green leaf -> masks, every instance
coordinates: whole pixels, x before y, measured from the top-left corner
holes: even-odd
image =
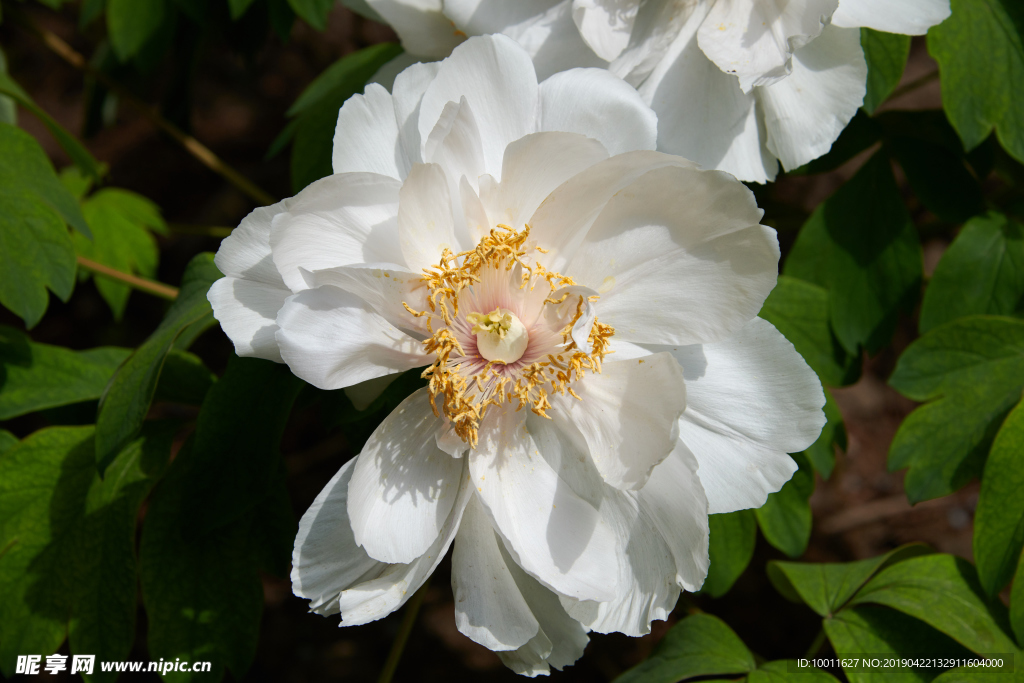
[[[44,152],[30,135],[8,124],[0,123],[0,203],[5,209],[0,215],[0,303],[21,317],[28,327],[33,327],[41,318],[48,304],[47,288],[66,301],[73,289],[76,264],[71,238],[64,225],[64,220],[89,233],[73,196],[61,184]]]
[[[747,677],[747,683],[786,683],[790,681],[797,681],[805,683],[838,683],[837,679],[826,671],[815,668],[800,669],[791,673],[791,667],[795,668],[796,660],[779,660],[765,663]]]
[[[889,608],[871,605],[864,605],[842,610],[833,618],[823,620],[823,627],[838,657],[859,658],[866,655],[889,656],[916,656],[962,657],[971,655],[970,651],[925,623]],[[881,671],[867,672],[855,667],[847,667],[845,672],[851,683],[926,683],[936,675],[935,669],[909,668],[894,668]]]
[[[327,69],[302,94],[289,110],[290,115],[297,115],[291,165],[293,189],[297,192],[309,184],[332,173],[332,158],[333,140],[338,119],[338,111],[348,98],[363,90],[365,83],[381,67],[401,52],[401,47],[393,43],[382,43],[347,55]]]
[[[82,144],[77,139],[46,112],[37,106],[30,96],[12,79],[2,70],[0,70],[0,92],[14,100],[33,113],[46,127],[72,160],[84,173],[98,180],[102,176],[100,165]],[[80,221],[80,216],[75,212],[67,221],[76,227],[80,226],[74,221]]]
[[[107,383],[118,367],[130,354],[130,350],[113,347],[101,347],[83,351],[75,351],[62,347],[32,342],[29,336],[12,328],[0,326],[0,421],[44,409],[98,399]]]
[[[150,336],[121,366],[108,385],[101,399],[97,421],[96,446],[96,462],[101,474],[113,457],[140,429],[153,399],[165,360],[179,334],[186,328],[212,313],[206,294],[211,284],[221,277],[213,262],[213,254],[203,253],[193,258],[186,270],[178,297],[172,304],[160,325]]]
[[[843,347],[855,356],[862,345],[872,354],[887,344],[895,328],[900,311],[910,312],[916,302],[922,275],[922,258],[919,240],[900,195],[887,158],[877,153],[853,177],[815,211],[801,231],[785,264],[784,274],[823,286],[828,290],[831,327]]]
[[[752,510],[742,510],[736,512],[721,514],[713,514],[709,516],[710,537],[709,551],[710,563],[708,575],[701,589],[702,592],[716,598],[726,594],[746,568],[752,559],[756,540],[756,521]]]
[[[208,394],[203,404],[193,445],[196,455],[203,463],[203,477],[191,486],[198,504],[192,508],[191,525],[200,534],[227,525],[249,515],[259,500],[251,492],[271,490],[280,462],[278,445],[295,398],[304,385],[286,366],[263,360],[232,356],[224,376]]]
[[[147,0],[143,3],[136,0],[108,0],[107,11],[107,28],[111,44],[119,60],[124,62],[138,54],[143,45],[158,31],[165,20],[165,0]]]
[[[797,453],[794,457],[800,466],[791,479],[783,485],[782,489],[769,495],[764,505],[754,510],[757,520],[766,540],[774,547],[791,557],[798,557],[805,552],[810,537],[812,516],[808,500],[814,489],[813,470],[806,458]]]
[[[86,28],[102,14],[106,9],[107,0],[83,0],[80,8],[79,17],[79,29],[82,30]]]
[[[173,348],[166,358],[155,396],[155,400],[191,405],[201,405],[207,393],[217,379],[197,355]]]
[[[974,218],[965,225],[940,260],[924,295],[919,326],[923,334],[942,324],[961,317],[977,314],[1012,315],[1024,312],[1024,227],[1019,223],[1000,214],[991,211],[988,215]]]
[[[803,563],[772,561],[768,563],[767,570],[768,577],[780,594],[792,601],[805,603],[820,616],[829,617],[838,612],[855,593],[875,574],[882,569],[898,562],[932,552],[928,547],[921,544],[907,545],[875,558],[847,563]]]
[[[334,4],[334,0],[288,0],[288,4],[297,15],[317,30],[322,31],[326,29],[327,19]]]
[[[11,448],[19,443],[19,439],[11,433],[5,430],[0,429],[0,454]]]
[[[989,669],[974,667],[961,667],[946,671],[933,680],[937,683],[1002,683],[1012,681],[1018,679],[1014,675],[1007,673],[997,673]]]
[[[166,226],[156,205],[140,195],[124,190],[110,188],[101,190],[90,197],[81,206],[94,238],[89,240],[80,235],[74,235],[75,250],[81,255],[122,272],[134,273],[150,279],[155,278],[159,255],[157,244],[150,231],[165,232]],[[94,284],[111,309],[116,320],[120,320],[132,288],[109,278],[97,277]]]
[[[826,400],[824,411],[827,420],[826,424],[818,438],[804,453],[815,469],[823,478],[828,479],[833,471],[835,460],[835,446],[838,445],[840,449],[845,450],[847,446],[846,433],[842,415],[830,392],[826,388],[825,393]]]
[[[908,498],[912,503],[949,494],[980,474],[990,445],[1004,417],[1020,399],[1024,381],[1024,321],[992,316],[974,316],[959,319],[936,328],[911,344],[899,358],[889,385],[912,400],[929,403],[919,407],[903,421],[890,448],[889,466],[892,470],[909,467],[904,483]]]
[[[615,679],[615,683],[672,683],[691,677],[749,673],[755,670],[756,664],[752,654],[736,634],[719,618],[707,614],[694,614],[682,620],[670,629],[649,658]]]
[[[228,0],[230,11],[231,19],[235,21],[242,17],[253,3],[254,0]]]
[[[11,547],[0,559],[0,666],[7,677],[13,673],[16,655],[27,653],[49,654],[57,650],[67,633],[73,653],[94,654],[103,661],[127,659],[135,634],[136,592],[135,526],[139,507],[169,458],[172,429],[165,424],[148,432],[122,452],[111,466],[113,476],[101,481],[96,474],[93,457],[93,427],[55,428],[40,430],[0,456],[0,547]],[[97,669],[93,680],[114,680],[114,675],[104,675]]]
[[[1017,640],[1018,644],[1024,644],[1024,554],[1018,560],[1017,568],[1012,586],[1010,598],[1010,619],[1012,628]]]
[[[1024,161],[1024,92],[1018,86],[1024,79],[1024,6],[1014,0],[951,0],[952,16],[930,30],[928,36],[928,48],[931,55],[938,63],[941,76],[942,102],[947,115],[969,151],[985,140],[994,128],[1002,147],[1019,161]]]
[[[860,377],[860,357],[847,353],[831,331],[830,323],[828,290],[817,285],[782,274],[758,315],[772,323],[794,346],[812,369],[817,373],[823,384],[830,386],[841,386],[853,383]]]
[[[870,603],[886,605],[918,619],[941,631],[972,651],[979,654],[1016,652],[1017,647],[1002,628],[1009,626],[1005,607],[997,601],[988,601],[982,597],[982,591],[974,567],[965,560],[950,555],[936,554],[906,560],[886,568],[873,577],[852,599],[851,605]]]
[[[220,679],[225,666],[240,680],[255,655],[263,595],[258,569],[285,574],[296,529],[286,491],[283,461],[276,454],[288,412],[300,382],[293,377],[287,367],[258,359],[232,359],[224,376],[209,393],[201,412],[195,435],[175,459],[164,481],[151,499],[143,530],[140,563],[143,595],[149,621],[149,651],[152,658],[213,661],[213,675],[166,674],[167,681]],[[196,528],[195,514],[211,509],[221,524],[204,530]],[[233,502],[243,504],[248,512],[234,511],[216,501],[219,496],[229,496]],[[245,462],[247,447],[254,447],[256,462]]]
[[[1008,415],[994,441],[985,466],[976,512],[973,543],[974,555],[981,584],[990,596],[998,594],[1012,578],[1024,545],[1024,496],[1020,495],[1024,487],[1024,402],[1020,402]]]
[[[861,43],[868,69],[867,86],[863,107],[870,115],[888,98],[900,81],[909,55],[911,40],[910,36],[886,33],[867,28],[861,28]]]

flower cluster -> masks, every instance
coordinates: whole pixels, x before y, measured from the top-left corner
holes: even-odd
[[[775,179],[779,162],[790,171],[826,153],[864,100],[867,73],[859,27],[918,36],[950,15],[950,0],[616,0],[533,0],[513,3],[496,0],[366,0],[398,33],[409,55],[401,58],[398,67],[417,59],[441,59],[468,35],[504,33],[528,49],[542,77],[577,67],[603,66],[633,85],[659,117],[658,148],[750,181],[761,182]]]
[[[358,457],[343,466],[302,518],[293,556],[293,588],[320,614],[340,613],[344,626],[365,623],[394,612],[424,582],[451,546],[457,627],[520,673],[534,676],[577,660],[591,630],[639,635],[672,610],[680,591],[700,588],[708,569],[708,514],[762,505],[797,469],[789,455],[812,444],[824,424],[819,381],[787,340],[757,314],[776,281],[779,251],[774,230],[764,227],[752,193],[733,177],[656,150],[656,116],[633,88],[602,68],[558,73],[539,83],[529,53],[501,35],[469,39],[442,62],[414,65],[396,77],[392,93],[375,84],[347,102],[340,112],[333,159],[335,172],[292,198],[250,214],[223,244],[215,261],[225,276],[209,291],[215,314],[239,353],[287,363],[295,374],[321,389],[365,388],[393,374],[418,368],[429,384],[407,398],[374,432]]]

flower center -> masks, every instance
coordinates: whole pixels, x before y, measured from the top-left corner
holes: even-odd
[[[529,335],[526,328],[517,316],[505,309],[497,308],[489,314],[471,313],[466,316],[466,320],[473,325],[471,332],[475,334],[480,355],[487,360],[508,364],[519,360],[527,349],[529,342]]]
[[[515,411],[527,406],[536,415],[547,418],[552,393],[580,398],[570,385],[589,371],[599,373],[615,329],[586,315],[595,296],[588,299],[584,294],[564,292],[556,296],[557,291],[576,284],[572,278],[545,269],[541,263],[526,258],[534,250],[545,253],[539,246],[528,247],[529,225],[522,232],[500,224],[472,250],[456,254],[445,248],[438,265],[424,269],[423,281],[428,290],[428,310],[418,312],[403,302],[410,315],[425,318],[430,336],[422,342],[426,351],[434,355],[435,360],[423,373],[435,414],[447,417],[455,433],[473,448],[477,445],[479,424],[490,405],[516,404]],[[584,350],[573,337],[574,328],[581,321],[590,325]],[[460,305],[477,312],[460,314]]]

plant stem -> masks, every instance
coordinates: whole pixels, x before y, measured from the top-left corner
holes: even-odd
[[[409,636],[413,627],[425,594],[428,588],[429,582],[429,577],[407,603],[403,618],[384,666],[378,679],[378,683],[390,683],[397,667]]]
[[[179,292],[177,288],[164,284],[119,271],[79,255],[77,260],[79,267],[92,273],[118,281],[133,288],[167,300],[173,300],[177,298]]]
[[[939,71],[935,70],[904,85],[894,90],[887,99],[890,101],[909,93],[939,78]]]
[[[826,636],[823,626],[806,652],[805,658],[813,658],[818,653],[825,641]]]
[[[242,192],[261,205],[267,205],[275,203],[274,197],[257,186],[227,164],[200,142],[160,115],[156,107],[146,104],[92,65],[79,53],[54,33],[38,26],[21,12],[9,12],[15,19],[42,40],[48,48],[72,66],[94,78],[124,101],[136,108],[142,115],[175,140],[193,156],[207,167],[220,175]]]

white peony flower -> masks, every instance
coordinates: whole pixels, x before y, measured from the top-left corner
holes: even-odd
[[[368,0],[369,5],[394,27],[407,51],[395,66],[444,57],[467,35],[501,33],[514,38],[529,51],[542,77],[574,67],[604,66],[634,86],[659,117],[658,150],[690,158],[705,167],[727,171],[742,180],[761,182],[775,179],[779,161],[789,171],[825,154],[861,105],[866,91],[867,69],[860,43],[859,27],[919,36],[951,14],[948,0],[620,0]]]
[[[286,362],[298,376],[323,389],[342,389],[425,365],[429,386],[412,394],[375,431],[358,457],[344,465],[302,518],[293,556],[293,588],[318,614],[341,614],[343,626],[375,621],[403,605],[451,547],[457,628],[522,674],[539,675],[579,659],[591,630],[641,635],[673,608],[680,591],[700,588],[708,568],[708,514],[761,505],[797,468],[788,454],[808,447],[823,427],[823,393],[813,372],[775,328],[755,316],[776,280],[779,252],[774,231],[758,224],[762,215],[748,189],[725,173],[699,170],[690,161],[654,151],[657,119],[632,88],[603,69],[575,70],[538,82],[528,53],[503,35],[469,39],[442,62],[412,66],[397,77],[392,94],[377,84],[346,102],[339,115],[332,174],[282,203],[252,212],[222,245],[215,262],[225,275],[209,292],[215,313],[239,354]]]

